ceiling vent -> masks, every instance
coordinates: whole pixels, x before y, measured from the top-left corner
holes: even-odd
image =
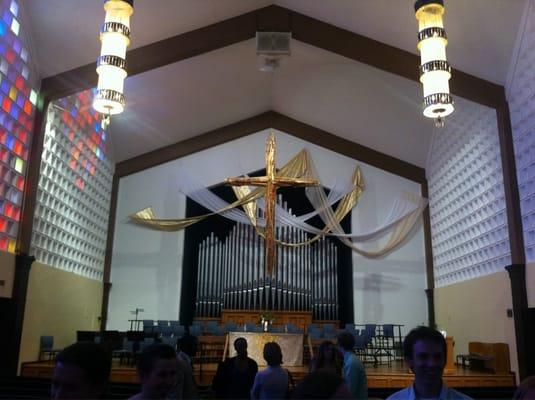
[[[257,54],[260,55],[272,56],[285,55],[290,55],[291,32],[256,32],[256,38]]]

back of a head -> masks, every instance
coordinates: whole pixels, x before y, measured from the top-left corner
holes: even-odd
[[[92,342],[79,342],[67,347],[58,354],[56,358],[51,384],[51,399],[99,398],[102,397],[106,389],[111,369],[111,355],[102,345]]]
[[[178,344],[179,350],[187,354],[190,358],[194,358],[197,348],[197,338],[194,336],[189,334],[185,334],[182,338],[179,339]]]
[[[167,360],[170,359],[176,359],[176,353],[172,346],[165,344],[160,343],[156,343],[148,346],[143,350],[139,358],[138,365],[138,371],[143,375],[149,375],[153,369],[156,362],[161,359]]]
[[[513,400],[522,400],[535,399],[535,375],[524,379],[520,384],[515,392],[514,397],[513,395]]]
[[[275,342],[267,342],[264,346],[263,354],[264,358],[269,366],[279,366],[282,362],[282,352],[280,346]]]
[[[323,370],[317,370],[305,376],[296,387],[291,398],[298,399],[326,399],[333,398],[339,388],[344,382],[342,377],[332,372]]]
[[[242,337],[238,337],[234,342],[234,347],[238,356],[246,356],[247,354],[247,349],[248,345],[246,339]]]
[[[338,343],[340,347],[346,351],[352,351],[355,345],[355,340],[354,335],[349,332],[344,332],[346,331],[342,332],[338,335]]]
[[[447,354],[447,345],[444,336],[438,331],[432,328],[424,326],[420,326],[411,330],[404,340],[403,345],[404,357],[407,359],[412,359],[413,355],[413,349],[416,342],[421,341],[426,341],[438,344],[442,347],[444,356],[448,355]]]
[[[76,366],[85,372],[89,380],[95,384],[104,384],[108,381],[111,369],[111,354],[100,344],[92,342],[77,342],[63,349],[57,356],[55,360],[56,364],[59,363]]]

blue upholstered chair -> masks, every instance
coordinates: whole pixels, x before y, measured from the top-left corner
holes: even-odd
[[[189,328],[189,334],[196,337],[200,336],[204,333],[203,332],[202,326],[198,325],[191,325]]]
[[[146,333],[153,333],[154,331],[154,320],[144,320],[142,321],[143,327],[143,331]]]
[[[223,329],[227,332],[237,331],[237,324],[233,321],[228,321],[224,324]]]
[[[45,335],[40,337],[40,345],[39,360],[43,360],[45,356],[48,356],[48,360],[53,360],[57,354],[62,350],[60,349],[54,349],[54,340],[53,336]]]

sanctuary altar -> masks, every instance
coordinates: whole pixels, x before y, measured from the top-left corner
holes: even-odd
[[[248,356],[256,361],[259,366],[266,366],[267,364],[263,356],[263,349],[266,342],[277,342],[281,348],[283,356],[283,366],[288,367],[303,366],[303,342],[304,334],[288,333],[262,332],[229,332],[225,350],[224,357],[226,356],[228,347],[228,357],[236,356],[236,352],[233,346],[234,341],[238,338],[245,338],[248,345]]]

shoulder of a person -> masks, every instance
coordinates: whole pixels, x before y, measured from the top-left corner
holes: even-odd
[[[395,392],[386,399],[387,400],[409,399],[409,389],[407,388],[405,388]]]

